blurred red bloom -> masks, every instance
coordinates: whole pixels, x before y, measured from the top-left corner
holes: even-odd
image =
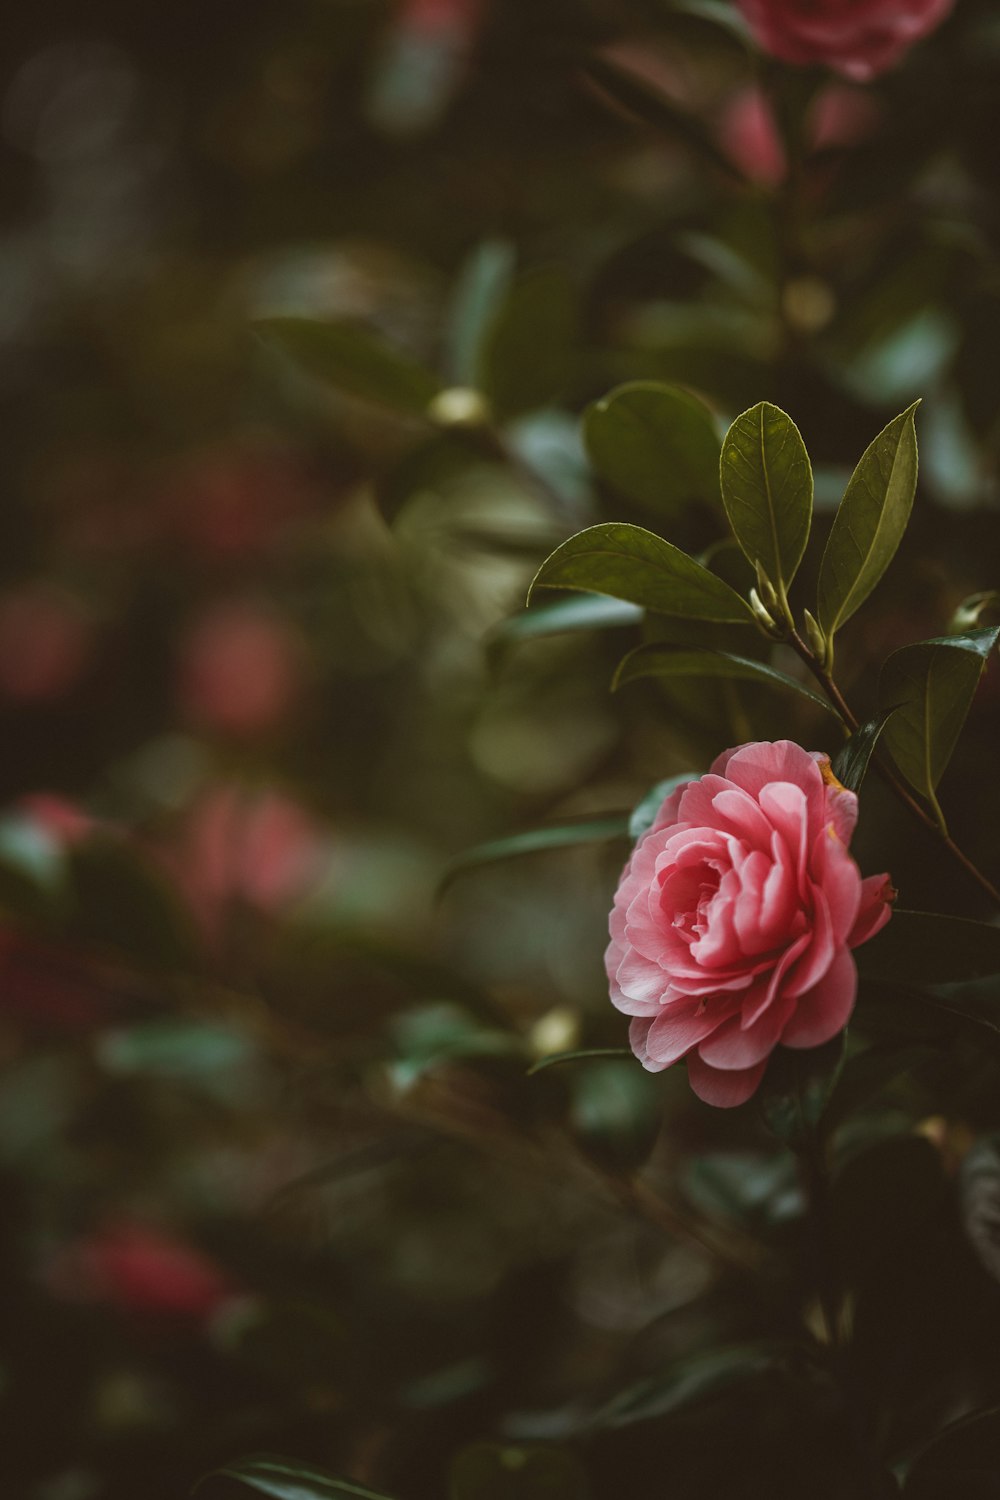
[[[137,1223],[114,1223],[64,1247],[51,1261],[46,1279],[52,1292],[69,1300],[110,1304],[127,1313],[202,1321],[208,1317],[237,1290],[224,1271],[200,1251],[165,1234]]]
[[[70,595],[48,582],[34,581],[22,585],[0,597],[0,692],[16,700],[42,702],[60,698],[79,681],[89,662],[92,650],[92,623],[81,605]]]
[[[799,65],[823,64],[857,81],[867,81],[890,68],[918,41],[940,24],[951,9],[953,0],[736,0],[762,48],[782,60]]]
[[[222,447],[197,454],[177,471],[159,499],[168,524],[183,544],[216,558],[239,558],[268,551],[286,527],[319,508],[321,495],[300,456],[292,449],[251,447]]]
[[[209,729],[240,735],[250,735],[275,728],[284,720],[302,693],[304,648],[300,637],[288,623],[266,606],[250,601],[224,601],[209,608],[195,623],[182,641],[178,678],[178,695],[182,709],[191,720]]]
[[[749,181],[768,187],[776,187],[784,180],[787,170],[787,158],[771,106],[762,90],[750,85],[735,94],[726,102],[719,127],[720,142],[729,157]]]

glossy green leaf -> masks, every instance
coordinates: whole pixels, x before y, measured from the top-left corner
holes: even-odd
[[[645,529],[624,523],[603,523],[587,529],[568,539],[545,560],[532,582],[529,598],[538,587],[573,589],[604,594],[671,616],[720,622],[751,623],[752,616],[748,605],[729,585],[673,545]]]
[[[586,1474],[578,1458],[566,1449],[478,1443],[464,1449],[454,1459],[449,1480],[448,1500],[587,1500],[589,1490]]]
[[[537,1060],[527,1071],[528,1076],[532,1076],[551,1067],[565,1063],[590,1061],[607,1058],[626,1058],[634,1056],[630,1048],[611,1047],[603,1048],[577,1049],[548,1055]]]
[[[626,815],[619,814],[600,819],[554,824],[484,843],[461,853],[449,863],[438,887],[439,895],[444,893],[459,875],[477,867],[528,854],[540,853],[578,845],[628,837],[628,820]]]
[[[483,333],[478,362],[476,385],[486,394],[501,420],[545,406],[562,395],[571,377],[577,325],[577,304],[575,290],[564,272],[557,267],[537,267],[518,278]]]
[[[742,550],[753,564],[759,563],[779,593],[791,583],[805,551],[812,519],[813,479],[810,460],[797,426],[782,410],[763,401],[737,418],[723,442],[720,470],[723,502],[734,534]]]
[[[390,1500],[385,1495],[350,1481],[341,1479],[325,1471],[292,1459],[263,1454],[241,1459],[212,1472],[199,1482],[196,1491],[199,1495],[210,1496],[214,1481],[225,1480],[239,1483],[252,1492],[266,1496],[271,1500]]]
[[[819,1047],[799,1050],[779,1046],[772,1054],[758,1093],[758,1106],[765,1124],[778,1139],[794,1148],[804,1146],[814,1137],[843,1067],[845,1051],[845,1033],[841,1034]]]
[[[651,643],[637,648],[622,660],[613,679],[613,689],[642,678],[659,677],[730,678],[755,681],[763,685],[792,691],[830,713],[836,712],[828,701],[797,680],[763,662],[725,652],[706,649],[687,650],[658,643]]]
[[[988,657],[1000,637],[1000,627],[973,631],[963,636],[944,637],[904,647],[891,654],[881,670],[878,693],[881,711],[896,709],[883,732],[883,744],[906,779],[929,801],[941,819],[934,792],[956,745]]]
[[[903,1500],[984,1500],[1000,1493],[1000,1407],[994,1406],[968,1415],[950,1424],[932,1438],[910,1462],[903,1488]]]
[[[832,762],[831,771],[844,787],[853,792],[858,792],[863,782],[877,743],[887,723],[894,713],[894,708],[881,712],[854,731]]]
[[[480,363],[485,335],[492,321],[497,315],[513,279],[515,256],[514,246],[506,240],[488,240],[478,245],[460,269],[452,297],[449,320],[447,364],[451,381],[458,386],[474,387],[480,375]]]
[[[634,382],[617,388],[587,409],[583,424],[585,446],[595,470],[615,491],[649,509],[666,516],[676,513],[691,501],[717,502],[720,443],[711,411],[698,398],[681,388],[657,382]]]
[[[821,562],[818,586],[818,621],[830,639],[868,597],[885,572],[900,543],[910,518],[917,480],[918,455],[915,425],[917,402],[888,425],[868,447],[854,471],[837,512]]]
[[[644,610],[639,606],[608,597],[593,595],[570,598],[524,610],[502,621],[491,636],[491,644],[549,636],[557,634],[612,627],[634,626],[644,618]]]
[[[691,781],[698,779],[698,772],[685,772],[663,780],[655,784],[645,795],[635,807],[630,815],[628,827],[629,836],[635,841],[642,837],[652,826],[663,803],[675,790]]]
[[[408,414],[423,414],[442,384],[432,373],[391,346],[370,330],[355,324],[326,322],[301,318],[272,318],[260,320],[253,326],[263,342],[291,360],[301,371],[350,395]]]
[[[859,973],[866,977],[913,984],[940,984],[980,978],[1000,974],[1000,925],[992,925],[961,917],[896,909],[883,931],[854,951]]]

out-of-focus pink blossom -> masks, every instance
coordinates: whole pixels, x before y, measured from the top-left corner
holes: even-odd
[[[178,468],[160,494],[159,505],[168,529],[193,552],[220,559],[236,559],[268,552],[285,529],[317,510],[322,502],[320,491],[298,453],[262,446],[215,448],[194,456]]]
[[[935,29],[950,12],[954,0],[736,0],[762,49],[783,60],[798,65],[822,64],[858,82],[866,82],[896,64],[914,44]]]
[[[88,614],[72,596],[46,581],[32,581],[0,596],[0,694],[24,702],[45,702],[60,699],[79,682],[91,661],[93,645],[93,626]]]
[[[97,825],[94,818],[73,801],[54,793],[36,792],[20,798],[14,810],[35,825],[60,848],[71,848],[89,835]]]
[[[138,1224],[126,1222],[112,1224],[63,1248],[49,1265],[47,1279],[51,1291],[69,1300],[104,1303],[132,1315],[203,1322],[236,1292],[230,1278],[201,1251],[164,1233]]]
[[[629,1038],[646,1069],[657,1072],[684,1058],[692,1088],[706,1103],[736,1106],[755,1093],[774,1047],[811,1048],[830,1040],[845,1027],[854,1006],[857,976],[850,950],[871,938],[887,922],[894,893],[885,874],[863,878],[847,849],[857,820],[857,798],[832,777],[827,756],[810,754],[791,741],[746,744],[719,756],[708,775],[682,785],[667,798],[623,871],[611,915],[606,964],[613,1004],[633,1017]]]
[[[253,601],[224,601],[208,608],[189,629],[182,641],[178,675],[178,698],[184,714],[199,726],[229,734],[252,735],[280,726],[299,699],[303,684],[304,646],[297,632],[274,611]]]
[[[770,188],[776,187],[784,180],[787,170],[786,154],[772,109],[763,91],[755,86],[747,86],[731,97],[725,105],[719,126],[719,140],[728,156],[749,181]]]
[[[877,97],[870,90],[834,82],[819,92],[809,113],[808,127],[811,145],[816,149],[853,147],[860,144],[870,136],[878,125],[881,113]]]

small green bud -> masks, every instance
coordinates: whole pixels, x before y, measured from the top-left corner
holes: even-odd
[[[755,588],[751,588],[749,595],[749,603],[756,622],[763,633],[770,639],[778,640],[783,638],[784,632],[767,610],[761,600]]]
[[[761,563],[759,559],[755,561],[755,569],[757,581],[757,593],[759,598],[768,610],[776,610],[780,607],[778,594]]]
[[[437,425],[446,428],[477,428],[487,426],[492,418],[488,401],[479,391],[468,387],[449,387],[438,392],[429,403],[427,409],[427,417]]]
[[[824,666],[828,665],[830,644],[821,627],[807,608],[803,613],[806,636],[809,645],[816,657]]]

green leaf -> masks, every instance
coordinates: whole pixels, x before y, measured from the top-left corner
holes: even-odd
[[[199,1494],[211,1488],[214,1480],[220,1479],[237,1482],[253,1492],[267,1496],[272,1500],[390,1500],[385,1495],[295,1460],[265,1454],[251,1456],[229,1464],[205,1476],[195,1488]]]
[[[450,312],[447,362],[451,381],[458,386],[474,387],[479,376],[484,336],[509,291],[514,272],[515,250],[509,241],[493,239],[482,242],[471,254],[460,269],[452,297]]]
[[[724,1391],[776,1373],[789,1373],[789,1360],[795,1357],[789,1345],[773,1342],[759,1342],[718,1349],[678,1359],[659,1374],[651,1376],[615,1397],[597,1416],[595,1426],[617,1428],[683,1411]]]
[[[781,597],[794,576],[806,548],[812,519],[813,479],[808,453],[797,427],[785,413],[768,402],[762,402],[736,418],[723,443],[720,468],[723,501],[735,538],[752,564],[760,564]]]
[[[619,1174],[635,1171],[646,1161],[656,1141],[662,1121],[662,1106],[659,1080],[642,1068],[633,1056],[626,1060],[599,1061],[573,1071],[570,1080],[571,1099],[569,1118],[577,1145],[604,1169]]]
[[[608,597],[596,595],[561,600],[523,611],[502,621],[492,633],[490,644],[543,637],[563,633],[611,627],[631,626],[640,623],[645,613],[639,606]]]
[[[863,724],[853,733],[834,759],[831,766],[832,773],[845,788],[856,793],[862,785],[878,740],[895,709],[889,709],[881,712]]]
[[[730,586],[679,549],[644,528],[623,523],[602,523],[571,536],[544,561],[531,584],[529,599],[536,588],[564,588],[606,594],[670,616],[745,624],[753,621],[749,606]]]
[[[630,1048],[611,1047],[603,1048],[579,1049],[551,1054],[537,1060],[527,1071],[527,1076],[532,1076],[553,1066],[569,1062],[584,1061],[606,1058],[622,1058],[635,1057]]]
[[[676,104],[665,94],[625,66],[604,55],[590,57],[583,66],[583,73],[618,105],[666,136],[679,139],[729,178],[742,181],[742,175],[699,119]]]
[[[992,1407],[971,1414],[952,1423],[938,1433],[918,1453],[909,1466],[903,1490],[904,1500],[983,1500],[1000,1492],[1000,1407]]]
[[[896,709],[883,731],[883,742],[902,774],[930,802],[943,828],[944,824],[934,793],[958,740],[987,659],[1000,637],[1000,626],[922,642],[896,650],[883,664],[877,696],[882,710]]]
[[[652,826],[663,802],[681,786],[698,779],[698,772],[684,772],[656,783],[645,795],[635,807],[630,815],[628,827],[629,836],[635,841],[642,837]]]
[[[896,909],[885,928],[854,952],[860,974],[868,978],[915,984],[940,984],[980,978],[1000,974],[1000,927],[960,917]]]
[[[484,843],[463,852],[450,861],[438,886],[439,896],[447,890],[458,876],[476,867],[511,858],[584,844],[628,837],[628,819],[623,813],[600,819],[553,824]]]
[[[482,1443],[470,1446],[459,1453],[452,1464],[448,1493],[449,1500],[586,1500],[590,1492],[585,1472],[575,1455],[563,1449]]]
[[[325,322],[301,318],[271,318],[257,321],[254,326],[262,341],[288,358],[307,374],[348,394],[407,414],[422,414],[441,387],[441,382],[425,368],[382,341],[376,334],[356,324]]]
[[[915,414],[919,401],[891,422],[869,446],[854,471],[837,512],[821,562],[818,586],[818,621],[829,639],[855,612],[877,585],[895,554],[909,521],[916,487],[918,463]]]
[[[993,1133],[977,1140],[962,1162],[959,1178],[959,1193],[963,1227],[981,1263],[994,1279],[1000,1281],[1000,1135]]]
[[[699,648],[688,650],[658,643],[650,643],[637,648],[626,656],[617,669],[612,686],[616,690],[627,683],[646,677],[669,677],[722,678],[752,680],[768,686],[792,691],[830,713],[837,713],[828,701],[797,680],[763,662],[725,652]]]
[[[586,410],[583,425],[585,446],[596,472],[623,496],[659,513],[672,516],[691,501],[717,502],[720,443],[712,414],[704,403],[682,388],[652,381],[623,384]]]
[[[520,276],[482,335],[476,384],[487,396],[500,420],[545,406],[561,396],[573,373],[573,353],[577,329],[577,306],[575,290],[565,273],[557,267],[539,267]]]
[[[764,1122],[777,1138],[793,1148],[804,1146],[813,1139],[843,1068],[845,1051],[845,1032],[820,1047],[801,1050],[778,1046],[771,1055],[758,1095],[758,1105]]]

